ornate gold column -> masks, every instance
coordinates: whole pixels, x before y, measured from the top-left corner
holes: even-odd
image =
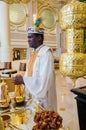
[[[66,32],[66,53],[62,54],[60,60],[60,70],[63,75],[68,76],[74,81],[75,84],[76,79],[85,75],[86,75],[86,54],[84,52],[84,36],[86,24],[86,3],[80,2],[75,0],[71,0],[73,1],[63,7],[60,13],[60,22],[61,28],[65,30]]]
[[[0,61],[4,61],[2,62],[7,61],[11,61],[12,57],[12,54],[10,42],[10,33],[9,18],[9,9],[8,5],[4,2],[0,1],[0,40],[1,44],[0,51]]]

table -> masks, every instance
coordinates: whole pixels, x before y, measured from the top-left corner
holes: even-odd
[[[0,67],[0,70],[4,70],[5,68],[4,67]]]
[[[9,76],[10,78],[12,73],[13,74],[17,73],[17,70],[9,69],[2,71],[2,74],[9,74]]]

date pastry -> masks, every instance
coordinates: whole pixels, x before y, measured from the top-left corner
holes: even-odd
[[[36,124],[37,125],[33,126],[32,130],[57,130],[62,127],[62,118],[58,113],[54,111],[44,110],[45,111],[37,112],[36,113],[34,117],[34,121]]]

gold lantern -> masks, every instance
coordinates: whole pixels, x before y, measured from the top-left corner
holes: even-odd
[[[67,52],[62,54],[60,60],[60,71],[63,75],[68,76],[74,81],[75,84],[76,79],[85,75],[86,75],[86,60],[85,58],[86,54],[84,52],[84,33],[86,25],[86,3],[80,2],[76,0],[74,0],[72,1],[68,4],[63,7],[60,12],[60,22],[61,28],[65,30],[66,34],[66,48]]]

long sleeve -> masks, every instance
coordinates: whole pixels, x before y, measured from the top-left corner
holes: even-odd
[[[39,58],[39,63],[35,64],[33,70],[34,74],[36,72],[34,71],[38,71],[38,72],[37,76],[36,74],[31,77],[29,77],[25,75],[24,78],[25,85],[29,92],[33,95],[38,98],[44,98],[46,95],[49,89],[50,85],[52,81],[53,71],[53,58],[52,54],[50,50],[48,50],[44,55]],[[37,69],[37,65],[38,66],[38,70]]]

